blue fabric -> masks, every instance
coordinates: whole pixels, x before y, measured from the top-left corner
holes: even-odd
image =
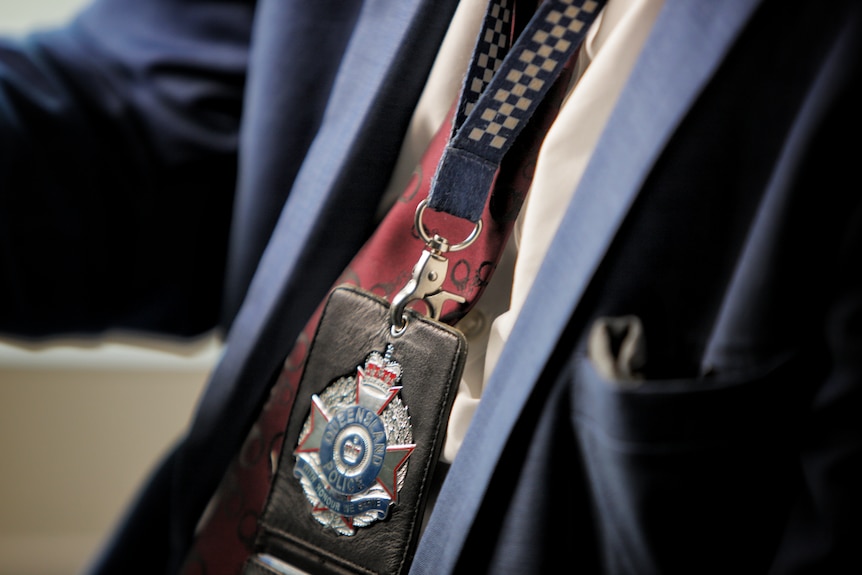
[[[454,147],[446,147],[432,181],[432,191],[429,197],[429,207],[474,222],[480,219],[496,175],[499,164],[471,152]]]
[[[153,0],[147,3],[99,0],[66,28],[0,42],[0,278],[0,332],[29,336],[100,332],[111,327],[191,336],[213,328],[218,319],[225,268],[224,258],[236,170],[236,153],[254,3],[249,1],[222,2]]]
[[[320,129],[343,54],[350,40],[363,3],[356,0],[332,0],[307,3],[262,1],[257,9],[254,33],[255,48],[251,56],[252,77],[248,88],[240,138],[241,154],[229,249],[223,320],[228,324],[236,314],[303,161]]]

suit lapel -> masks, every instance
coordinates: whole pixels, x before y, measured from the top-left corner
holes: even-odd
[[[416,554],[412,573],[451,572],[456,564],[496,466],[522,410],[616,232],[663,147],[721,61],[758,4],[757,0],[736,0],[721,3],[667,0],[586,170],[488,385],[458,456],[450,470]]]
[[[345,54],[322,125],[306,157],[230,333],[226,350],[204,393],[191,428],[182,445],[178,474],[178,500],[184,501],[185,515],[174,528],[178,537],[191,529],[251,424],[274,376],[307,320],[363,240],[389,173],[374,162],[393,162],[414,103],[409,97],[418,95],[439,43],[455,5],[453,1],[436,4],[427,0],[373,0],[364,4]],[[407,97],[393,103],[390,93],[401,90]],[[378,123],[384,115],[387,125]]]

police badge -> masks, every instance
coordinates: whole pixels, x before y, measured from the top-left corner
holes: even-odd
[[[451,405],[462,373],[466,352],[464,336],[456,329],[410,309],[404,309],[404,324],[395,329],[392,322],[392,306],[385,300],[352,286],[341,286],[331,292],[311,344],[266,506],[259,520],[254,554],[245,567],[245,575],[281,573],[298,574],[399,573],[409,564],[417,542],[431,481],[441,451]]]
[[[301,481],[305,494],[312,506],[312,513],[317,521],[343,535],[351,536],[356,533],[355,529],[385,518],[403,484],[407,470],[407,461],[416,446],[412,442],[412,428],[406,407],[398,396],[401,366],[390,358],[394,347],[390,343],[384,355],[376,351],[369,354],[363,367],[357,367],[355,375],[339,378],[320,395],[313,395],[311,412],[303,428],[295,454],[296,463],[294,473]]]

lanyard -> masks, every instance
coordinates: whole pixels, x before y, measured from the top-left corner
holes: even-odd
[[[482,232],[481,217],[503,158],[560,75],[565,65],[578,48],[606,0],[544,0],[509,51],[512,0],[492,0],[487,10],[455,112],[450,135],[430,184],[428,199],[420,202],[415,215],[414,228],[427,247],[413,268],[411,280],[393,297],[390,312],[393,334],[399,333],[405,325],[404,310],[414,300],[424,300],[430,318],[441,319],[443,303],[450,301],[470,305],[462,295],[445,289],[449,268],[448,252],[455,252],[470,246]],[[426,207],[473,222],[476,226],[466,239],[454,245],[438,234],[429,235],[422,221]],[[503,244],[496,244],[491,261],[497,262]]]
[[[474,222],[479,220],[501,161],[572,55],[581,44],[590,26],[600,12],[606,0],[543,0],[513,46],[508,50],[512,0],[491,0],[473,54],[470,67],[460,95],[452,136],[444,151],[431,184],[428,207]]]

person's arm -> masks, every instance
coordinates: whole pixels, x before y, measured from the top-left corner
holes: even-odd
[[[211,329],[218,319],[228,229],[236,172],[236,150],[254,7],[254,0],[96,0],[65,28],[32,34],[22,39],[0,39],[0,333],[34,337],[66,333],[93,333],[116,328],[188,335]]]

